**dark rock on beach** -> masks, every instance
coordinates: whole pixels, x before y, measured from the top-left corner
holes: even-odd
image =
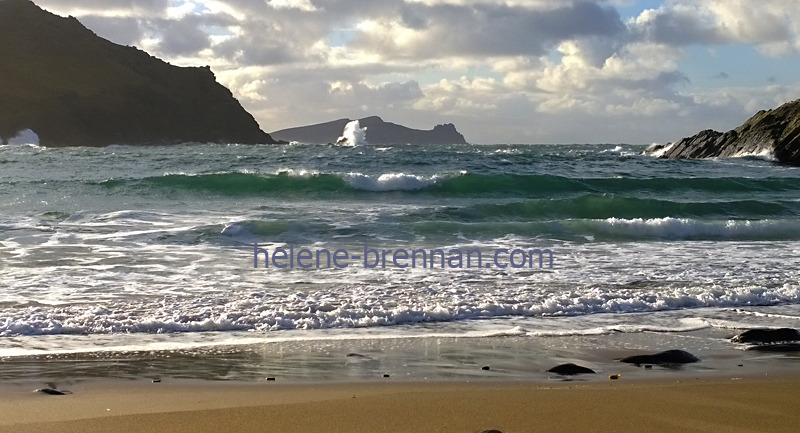
[[[649,151],[661,158],[674,159],[687,159],[767,154],[783,163],[800,166],[800,100],[795,100],[772,110],[764,110],[760,111],[736,129],[723,133],[711,130],[704,130],[695,135],[667,145],[652,147]]]
[[[659,353],[644,355],[637,355],[623,358],[619,361],[621,362],[639,365],[643,364],[666,365],[688,364],[700,361],[700,359],[685,351],[681,350],[670,350]]]
[[[765,352],[800,352],[800,343],[779,343],[777,344],[764,344],[754,345],[747,348],[747,350],[751,350]]]
[[[731,342],[740,343],[766,344],[783,342],[800,341],[800,331],[790,328],[780,328],[776,329],[751,329],[731,338]]]
[[[42,146],[100,146],[114,144],[167,144],[184,142],[271,143],[275,142],[239,103],[228,89],[218,83],[209,67],[178,67],[160,60],[137,48],[118,45],[99,37],[73,17],[64,18],[43,10],[28,0],[0,0],[0,84],[0,133],[0,138],[7,140],[27,129],[34,130]]]
[[[397,144],[467,144],[464,136],[458,132],[453,124],[436,125],[432,130],[419,130],[385,121],[377,116],[371,116],[362,119],[358,119],[360,127],[366,127],[366,141],[370,144],[378,145]],[[274,138],[279,140],[318,144],[335,143],[342,134],[345,126],[353,120],[345,118],[329,122],[280,130],[270,133]]]
[[[60,390],[52,388],[41,388],[43,389],[38,389],[34,391],[36,392],[43,393],[49,395],[61,396],[65,395],[72,394],[72,392],[65,390]]]
[[[596,372],[589,368],[581,366],[571,363],[566,363],[554,367],[546,371],[553,373],[565,376],[575,375],[582,374],[595,374]]]

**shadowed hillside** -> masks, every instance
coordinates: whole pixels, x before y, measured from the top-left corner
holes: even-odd
[[[0,0],[0,138],[7,140],[23,129],[32,129],[38,134],[42,145],[53,146],[128,144],[163,144],[185,142],[273,143],[272,138],[260,129],[254,118],[244,110],[228,89],[216,82],[215,76],[208,67],[184,68],[171,65],[135,48],[117,45],[97,36],[73,17],[65,18],[46,12],[29,0]]]

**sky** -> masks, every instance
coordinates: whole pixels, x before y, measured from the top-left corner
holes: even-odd
[[[666,143],[709,128],[725,131],[736,127],[757,111],[800,98],[800,8],[795,0],[33,0],[40,6],[59,15],[73,15],[98,35],[119,44],[135,46],[179,66],[210,66],[220,83],[228,87],[266,132],[338,119],[379,115],[385,120],[425,130],[441,123],[454,123],[471,143]]]

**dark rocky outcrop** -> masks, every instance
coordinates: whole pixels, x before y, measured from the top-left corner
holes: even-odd
[[[360,128],[367,127],[366,138],[368,143],[377,145],[396,144],[467,144],[464,136],[458,132],[453,124],[436,125],[432,130],[417,130],[393,123],[387,122],[376,116],[359,119]],[[340,119],[334,121],[312,125],[279,130],[271,133],[274,138],[280,140],[320,144],[337,142],[347,124],[353,120],[349,119]]]
[[[740,343],[765,344],[791,342],[796,341],[800,341],[800,331],[790,328],[785,328],[771,329],[761,328],[759,329],[751,329],[731,338],[731,342]]]
[[[718,157],[730,157],[746,155],[769,155],[786,164],[800,165],[800,100],[795,100],[772,110],[760,111],[736,129],[723,133],[711,130],[702,131],[694,136],[685,138],[677,142],[651,148],[650,152],[662,158],[675,159],[684,159]]]
[[[38,389],[34,391],[36,392],[43,393],[43,394],[60,396],[72,394],[72,392],[70,391],[64,390],[60,390],[53,388],[41,388],[43,389]]]
[[[260,129],[254,118],[246,112],[228,89],[218,83],[209,67],[184,68],[171,65],[135,48],[120,46],[97,36],[73,17],[65,18],[46,12],[28,0],[0,0],[0,137],[7,140],[23,130],[30,129],[36,132],[42,145],[49,146],[128,144],[163,144],[185,142],[273,143],[272,138]]]
[[[556,366],[546,371],[553,373],[564,376],[568,376],[582,374],[595,374],[596,372],[589,368],[581,366],[571,363],[567,363]]]
[[[766,352],[796,352],[800,351],[800,335],[800,331],[790,328],[778,328],[774,329],[766,328],[757,328],[748,330],[731,338],[731,342],[748,344],[747,350],[752,350]]]
[[[619,361],[621,362],[639,365],[643,364],[666,365],[672,365],[692,363],[700,361],[699,359],[690,353],[682,350],[669,350],[660,353],[644,355],[637,355],[623,358]]]
[[[747,348],[747,350],[751,350],[763,352],[800,352],[800,343],[780,343],[778,344],[764,344],[752,345]]]

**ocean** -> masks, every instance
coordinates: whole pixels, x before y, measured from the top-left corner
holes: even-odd
[[[537,369],[519,367],[532,358],[567,359],[566,340],[586,350],[600,350],[623,335],[626,347],[647,347],[650,338],[686,345],[701,352],[731,344],[720,337],[751,327],[800,326],[800,170],[755,157],[699,160],[661,160],[645,155],[641,145],[451,145],[335,146],[292,143],[287,145],[183,145],[163,147],[50,148],[14,145],[0,146],[0,358],[6,379],[32,374],[29,362],[60,359],[59,370],[80,361],[85,375],[126,375],[118,367],[131,359],[148,359],[130,375],[169,364],[178,378],[191,362],[212,365],[197,377],[237,378],[276,373],[291,377],[331,377],[344,358],[375,360],[388,351],[398,355],[380,365],[359,364],[364,372],[412,369],[416,352],[428,361],[424,376],[458,377],[463,366],[482,363],[492,353],[525,358],[508,364],[518,377]],[[278,250],[337,252],[360,257],[338,267],[314,262],[264,259]],[[480,251],[480,266],[450,261],[453,251]],[[412,262],[397,251],[416,251],[448,257]],[[541,264],[524,254],[548,250]]]

